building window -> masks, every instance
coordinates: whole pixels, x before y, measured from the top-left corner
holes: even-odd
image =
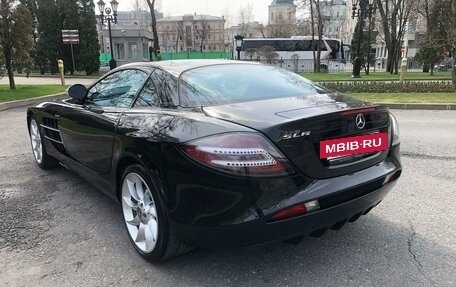
[[[123,42],[122,44],[116,43],[114,46],[114,55],[115,59],[125,59],[125,48]]]
[[[129,51],[128,58],[134,60],[138,59],[137,58],[137,47],[136,43],[130,43],[128,44],[129,48]]]
[[[148,44],[143,43],[142,45],[143,59],[144,60],[149,60],[149,51]]]
[[[274,14],[275,13],[271,12],[271,21],[274,21]]]
[[[283,17],[282,13],[279,13],[279,20],[280,22],[283,18]]]

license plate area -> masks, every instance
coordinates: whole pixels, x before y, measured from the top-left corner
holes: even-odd
[[[382,132],[380,133],[375,133],[349,137],[327,140],[320,141],[320,159],[330,160],[339,159],[342,157],[344,157],[356,155],[371,154],[387,150],[388,148],[388,132]]]

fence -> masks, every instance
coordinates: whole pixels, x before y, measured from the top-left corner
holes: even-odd
[[[167,53],[162,52],[160,56],[162,60],[174,60],[195,59],[231,59],[232,55],[231,52],[197,52],[191,51],[193,52],[187,52]]]
[[[265,60],[252,60],[252,61],[270,64],[295,72],[314,72],[314,60],[310,59],[275,59],[268,62]],[[346,60],[320,60],[320,72],[339,73],[352,73],[353,69],[352,63]],[[376,59],[369,65],[369,72],[373,73],[378,72],[386,72],[386,59]],[[423,64],[416,60],[409,58],[407,64],[407,70],[419,72],[423,70]],[[444,65],[436,65],[435,70],[442,71],[446,71],[451,69],[451,64],[446,64]],[[363,72],[368,67],[363,66],[361,71]]]

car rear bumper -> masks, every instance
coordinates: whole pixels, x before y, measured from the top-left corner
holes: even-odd
[[[358,219],[362,215],[366,214],[374,207],[380,203],[387,194],[394,186],[396,181],[394,181],[377,189],[370,191],[359,197],[316,212],[272,223],[267,223],[264,217],[247,223],[217,227],[198,226],[174,223],[174,227],[176,234],[181,241],[195,247],[224,249],[235,248],[264,244],[275,241],[281,241],[304,235],[319,236],[331,229],[339,229],[347,222],[352,222]]]

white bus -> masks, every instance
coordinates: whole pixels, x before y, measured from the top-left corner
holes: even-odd
[[[243,40],[240,56],[240,60],[258,60],[263,61],[267,60],[261,51],[266,47],[272,47],[270,49],[278,55],[273,61],[276,65],[280,65],[291,70],[302,71],[312,69],[313,65],[313,50],[317,50],[317,44],[320,44],[321,53],[320,57],[321,63],[321,69],[328,71],[345,70],[345,61],[343,45],[341,41],[337,39],[324,37],[320,42],[315,37],[314,48],[312,45],[312,36],[296,36],[289,38],[247,38]]]

